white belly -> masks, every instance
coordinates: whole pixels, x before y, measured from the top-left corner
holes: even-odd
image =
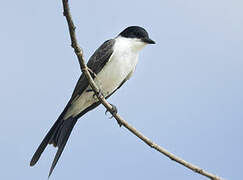
[[[132,54],[120,53],[118,52],[113,55],[110,60],[101,71],[97,76],[95,80],[96,84],[98,84],[104,95],[107,96],[120,86],[120,84],[128,77],[129,73],[133,72],[135,69],[137,62],[138,57],[136,55]]]
[[[115,52],[110,59],[106,64],[102,70],[98,73],[96,78],[94,80],[96,84],[101,90],[105,97],[106,97],[119,87],[120,84],[127,78],[129,78],[135,69],[138,59],[138,53],[133,52],[115,51]],[[65,119],[71,116],[75,116],[77,115],[88,107],[94,103],[98,101],[96,97],[93,97],[93,92],[89,92],[85,91],[88,89],[92,89],[88,86],[86,90],[82,93],[79,98],[74,101],[69,109],[65,115],[64,119]]]

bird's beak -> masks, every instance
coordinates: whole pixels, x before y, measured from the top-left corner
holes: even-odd
[[[155,44],[155,40],[154,42],[153,40],[149,38],[145,38],[143,39],[142,40],[142,41],[148,44]]]

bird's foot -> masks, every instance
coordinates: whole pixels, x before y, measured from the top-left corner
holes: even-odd
[[[99,91],[96,93],[94,93],[93,98],[97,98],[95,96],[99,97],[103,96],[104,98],[104,95],[101,90],[100,88]]]
[[[110,119],[114,117],[113,114],[116,114],[118,111],[116,106],[110,103],[110,104],[112,107],[112,108],[111,112],[112,116],[108,118]],[[106,110],[105,113],[106,116],[109,111],[107,110]]]
[[[113,118],[115,114],[117,114],[118,111],[116,106],[110,103],[110,104],[112,107],[111,114],[112,116],[108,118],[111,119]],[[122,124],[118,119],[117,122],[121,128]],[[109,111],[107,110],[106,110],[105,113],[106,116]]]

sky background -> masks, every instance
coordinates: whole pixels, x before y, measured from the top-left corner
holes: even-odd
[[[134,76],[108,100],[117,106],[120,115],[149,138],[182,158],[226,179],[243,179],[242,171],[243,151],[243,23],[243,0],[199,0],[183,0],[148,1],[134,0],[110,1],[90,0],[88,1],[71,1],[71,11],[76,26],[79,43],[84,50],[86,62],[97,47],[107,39],[113,38],[129,25],[138,25],[144,27],[149,33],[151,38],[156,41],[156,45],[151,45],[142,50]],[[18,180],[40,180],[47,179],[48,172],[56,151],[52,146],[48,146],[37,164],[33,168],[29,167],[29,161],[41,141],[61,112],[69,99],[80,74],[78,61],[70,46],[70,41],[66,22],[62,14],[62,5],[61,0],[57,1],[13,1],[2,1],[0,15],[1,20],[0,37],[0,82],[1,86],[0,105],[1,112],[0,139],[1,143],[0,154],[0,179]],[[98,179],[102,180],[113,179],[121,180],[128,179],[137,179],[141,180],[156,179],[202,180],[207,178],[197,174],[174,162],[149,147],[124,128],[120,128],[114,119],[110,120],[104,115],[105,109],[102,105],[81,118],[75,127],[64,151],[50,179]]]

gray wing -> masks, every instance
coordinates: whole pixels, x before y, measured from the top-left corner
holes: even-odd
[[[96,74],[98,74],[104,66],[107,63],[113,52],[113,48],[115,41],[114,39],[110,39],[110,40],[105,41],[94,53],[90,58],[87,64],[88,67]],[[84,74],[82,74],[77,83],[73,93],[70,101],[71,101],[82,93],[87,87],[89,83]]]

